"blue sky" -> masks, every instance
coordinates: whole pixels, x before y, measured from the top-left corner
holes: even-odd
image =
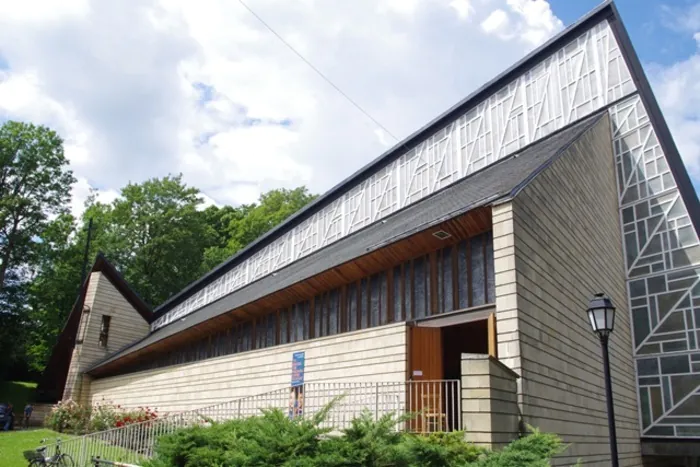
[[[74,193],[73,210],[78,213],[91,187],[99,188],[101,200],[110,201],[126,183],[181,172],[186,182],[201,189],[208,201],[223,204],[250,203],[270,188],[305,186],[320,194],[384,152],[394,141],[302,62],[237,2],[228,0],[109,2],[98,0],[23,0],[19,2],[0,2],[0,119],[26,120],[51,126],[64,137],[66,152],[78,181]],[[308,0],[300,3],[281,0],[248,0],[251,7],[341,89],[398,138],[405,137],[510,66],[529,51],[599,4],[598,0]],[[700,179],[700,34],[700,0],[618,0],[618,6],[688,168],[696,180]]]
[[[685,59],[696,51],[697,44],[692,37],[677,30],[670,24],[674,11],[684,12],[697,5],[698,1],[686,0],[669,0],[665,1],[647,0],[617,0],[615,3],[620,13],[637,52],[643,62],[653,62],[665,65],[669,65],[679,61]],[[567,26],[602,2],[596,0],[550,0],[553,11]]]

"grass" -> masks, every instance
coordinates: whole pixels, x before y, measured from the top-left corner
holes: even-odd
[[[0,432],[0,467],[27,467],[28,463],[23,456],[23,451],[33,450],[42,445],[41,440],[46,439],[49,446],[49,454],[53,454],[53,445],[57,438],[61,438],[64,442],[69,440],[75,436],[64,433],[60,433],[47,429],[29,430]],[[105,459],[115,461],[124,460],[133,461],[137,454],[126,449],[106,444],[96,440],[87,440],[87,456],[98,455]],[[77,462],[78,452],[72,452],[77,449],[74,445],[72,450],[69,446],[66,450]]]
[[[15,414],[19,416],[22,412],[26,403],[32,401],[35,389],[37,385],[33,382],[6,381],[8,382],[0,382],[0,402],[11,403],[13,406]]]
[[[51,443],[54,442],[56,437],[65,437],[65,435],[46,429],[35,430],[0,432],[0,459],[3,467],[25,467],[29,464],[24,458],[22,453],[26,450],[33,450],[41,445],[41,440],[45,438]]]

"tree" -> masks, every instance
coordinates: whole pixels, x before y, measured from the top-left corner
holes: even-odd
[[[241,218],[233,220],[229,227],[231,237],[229,244],[242,248],[285,220],[312,201],[318,197],[309,193],[306,187],[301,187],[294,189],[275,189],[262,194],[257,205],[253,205]]]
[[[250,205],[243,205],[226,212],[220,222],[228,222],[221,238],[226,238],[225,244],[218,244],[206,249],[203,270],[208,271],[228,258],[264,234],[284,221],[290,216],[318,197],[309,193],[307,188],[303,186],[295,189],[275,189],[262,194],[257,203]]]
[[[198,208],[202,202],[198,189],[186,186],[179,175],[152,179],[140,184],[130,184],[121,190],[121,196],[113,202],[105,216],[104,237],[101,241],[108,258],[122,270],[126,278],[148,303],[155,304],[161,303],[199,276],[204,251],[211,243],[215,233],[205,222]]]
[[[48,128],[27,123],[9,121],[0,126],[0,291],[4,288],[8,272],[13,268],[32,263],[35,259],[37,243],[51,216],[67,212],[70,199],[70,190],[74,179],[71,171],[67,169],[68,162],[64,155],[62,141],[58,134]]]

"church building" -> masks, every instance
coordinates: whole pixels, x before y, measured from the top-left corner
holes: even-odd
[[[556,464],[611,465],[601,347],[586,314],[588,302],[595,293],[606,293],[617,308],[614,332],[610,335],[610,358],[620,463],[627,466],[697,465],[700,448],[700,209],[695,191],[615,5],[609,0],[416,132],[155,309],[149,308],[102,255],[97,258],[56,346],[40,389],[48,397],[94,403],[106,400],[128,407],[149,406],[171,414],[287,387],[301,374],[304,383],[455,384],[446,416],[452,428],[465,430],[469,440],[497,448],[517,437],[527,425],[560,435],[569,446]]]

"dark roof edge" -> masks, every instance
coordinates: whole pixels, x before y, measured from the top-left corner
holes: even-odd
[[[631,40],[617,9],[613,2],[609,3],[612,14],[611,28],[617,40],[636,87],[649,116],[653,128],[656,132],[658,139],[687,210],[688,214],[696,232],[700,232],[700,202],[683,161],[649,83],[638,56],[632,45]]]
[[[206,274],[187,286],[154,309],[154,320],[161,316],[191,293],[208,284],[229,270],[236,260],[245,259],[261,244],[303,221],[313,211],[321,208],[333,201],[336,195],[353,182],[357,181],[386,165],[402,155],[406,149],[414,146],[462,113],[473,107],[537,62],[547,57],[551,52],[572,39],[591,25],[618,13],[612,6],[612,0],[606,0],[577,21],[469,95],[458,103],[357,171],[336,185],[318,198],[254,241]]]
[[[540,174],[561,158],[563,154],[585,134],[593,128],[608,112],[608,108],[606,107],[587,117],[590,121],[585,124],[564,146],[560,147],[555,155],[546,161],[517,186],[513,189],[509,195],[509,198],[514,198]]]
[[[518,187],[523,186],[530,182],[536,173],[542,172],[549,164],[545,163],[533,171],[527,179],[512,190],[498,192],[491,196],[480,199],[468,205],[452,211],[448,214],[432,221],[416,225],[379,243],[374,244],[367,248],[366,253],[370,252],[406,238],[420,231],[428,229],[432,226],[479,208],[490,206],[509,201],[513,198]],[[551,159],[556,159],[572,144],[577,140],[603,117],[609,108],[606,107],[576,122],[570,123],[538,140],[520,148],[516,152],[495,161],[481,169],[468,175],[456,183],[466,183],[473,177],[483,174],[489,170],[497,170],[499,166],[520,156],[523,152],[578,125],[583,125]],[[129,354],[119,355],[135,346],[152,334],[127,345],[92,365],[86,372],[91,372]],[[453,184],[440,189],[410,206],[429,201],[433,197],[453,186]],[[399,215],[408,206],[388,216],[387,220],[391,220],[392,216]],[[362,233],[362,229],[343,239],[343,240]],[[312,254],[320,254],[326,246]],[[190,314],[194,315],[203,308],[199,308]],[[283,271],[289,265],[285,265],[279,272]],[[161,328],[165,330],[171,323]],[[217,300],[223,300],[223,296]]]
[[[138,313],[150,324],[153,320],[153,313],[151,309],[148,305],[139,295],[129,283],[116,268],[115,266],[110,263],[102,252],[98,252],[91,272],[99,271],[103,273],[113,285]]]

